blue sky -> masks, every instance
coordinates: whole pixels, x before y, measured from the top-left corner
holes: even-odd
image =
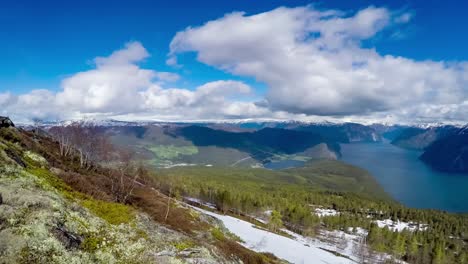
[[[430,59],[437,60],[468,60],[468,17],[465,12],[468,8],[468,3],[464,1],[441,1],[437,0],[413,1],[346,1],[250,1],[246,0],[234,1],[112,1],[112,5],[105,1],[3,1],[0,10],[0,33],[3,39],[0,43],[0,91],[22,92],[39,88],[58,89],[60,80],[65,76],[89,68],[88,61],[99,55],[109,54],[127,41],[136,40],[141,41],[153,56],[145,62],[146,66],[166,70],[165,59],[170,41],[175,33],[191,25],[199,25],[233,11],[244,11],[248,13],[264,12],[280,6],[298,6],[312,3],[324,8],[334,8],[348,10],[355,10],[371,5],[408,10],[415,13],[414,21],[406,28],[402,39],[394,39],[387,37],[373,40],[373,44],[381,53],[399,55],[420,60]],[[184,73],[190,85],[197,85],[213,79],[227,78],[222,72],[188,59],[190,73]]]
[[[263,12],[267,12],[280,6],[295,7],[313,4],[315,9],[324,10],[336,9],[350,15],[370,6],[388,9],[395,13],[411,13],[411,21],[390,30],[384,30],[362,41],[361,48],[374,48],[381,55],[400,56],[417,61],[427,61],[462,62],[468,60],[468,33],[466,28],[468,17],[465,13],[468,8],[467,1],[439,1],[435,0],[417,1],[394,0],[390,1],[333,1],[249,1],[245,0],[231,1],[114,1],[110,2],[106,1],[20,1],[3,1],[0,5],[0,92],[9,92],[15,95],[24,94],[36,89],[45,89],[56,92],[62,89],[60,84],[62,80],[79,72],[86,71],[94,67],[92,60],[98,56],[107,56],[132,41],[140,42],[151,56],[139,63],[142,68],[174,72],[182,76],[179,81],[171,85],[192,90],[208,82],[218,80],[233,80],[242,81],[251,86],[257,94],[264,95],[270,86],[255,75],[233,73],[224,71],[219,65],[199,61],[195,58],[200,51],[195,49],[178,54],[178,62],[184,66],[178,69],[165,64],[170,43],[176,33],[190,26],[196,27],[234,11],[243,11],[248,16]]]

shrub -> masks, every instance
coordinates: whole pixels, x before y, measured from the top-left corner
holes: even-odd
[[[21,138],[14,128],[1,128],[0,131],[0,137],[6,140],[14,143],[22,141],[21,140]]]
[[[213,228],[211,231],[212,236],[216,239],[219,240],[224,240],[225,238],[224,233],[218,228]]]
[[[196,245],[193,241],[187,240],[186,241],[176,242],[173,244],[175,248],[179,251],[182,251],[186,249],[195,247]]]

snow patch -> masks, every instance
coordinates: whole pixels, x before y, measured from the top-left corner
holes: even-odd
[[[193,206],[192,208],[201,212],[219,219],[230,232],[240,237],[243,242],[242,244],[246,247],[257,252],[269,252],[280,258],[284,259],[292,263],[304,264],[311,263],[345,264],[354,262],[353,260],[338,256],[318,247],[327,245],[317,242],[317,244],[307,243],[308,239],[304,237],[287,230],[284,231],[294,237],[293,239],[256,228],[250,223],[230,216],[222,215],[204,210]]]
[[[377,220],[375,221],[377,224],[379,228],[381,228],[388,227],[391,231],[395,231],[400,232],[406,229],[407,230],[412,232],[418,230],[423,231],[427,229],[429,225],[425,224],[421,224],[412,222],[405,222],[397,220],[398,221],[394,221],[390,219],[386,219],[384,220]]]
[[[333,209],[329,209],[317,208],[315,210],[315,214],[320,217],[333,216],[339,215],[339,212]]]

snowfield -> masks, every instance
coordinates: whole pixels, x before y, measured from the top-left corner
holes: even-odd
[[[295,233],[289,232],[295,239],[289,238],[256,228],[250,223],[236,218],[211,212],[192,206],[193,209],[216,218],[223,222],[224,226],[232,233],[241,238],[244,246],[257,252],[267,252],[272,253],[276,256],[289,262],[299,264],[321,263],[332,264],[356,263],[353,260],[337,256],[318,247],[323,246],[325,249],[330,247],[326,244],[321,245],[318,241],[303,237]],[[309,241],[314,243],[307,243]]]

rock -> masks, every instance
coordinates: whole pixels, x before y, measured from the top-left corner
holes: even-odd
[[[26,165],[18,154],[14,151],[10,149],[6,149],[5,152],[9,158],[16,162],[19,165],[25,168],[26,166]]]
[[[0,192],[0,205],[4,204],[3,203],[3,198]]]
[[[84,239],[80,236],[72,233],[67,230],[61,225],[58,225],[53,231],[54,236],[68,249],[78,249],[83,241]]]
[[[4,117],[0,116],[0,128],[2,128],[15,127],[14,123],[7,117]]]
[[[186,249],[182,251],[177,254],[178,256],[184,258],[188,258],[195,254],[199,254],[201,251],[202,250],[198,249],[188,248],[190,249]]]
[[[168,250],[164,250],[155,254],[157,255],[155,256],[164,256],[175,257],[176,255],[177,254],[173,251]]]

